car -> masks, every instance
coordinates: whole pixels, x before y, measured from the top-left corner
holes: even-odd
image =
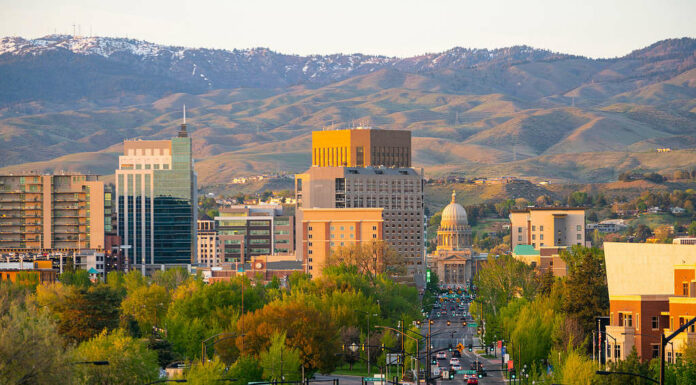
[[[439,351],[441,352],[437,352],[436,356],[438,360],[439,359],[445,359],[447,358],[447,354],[443,351]]]
[[[462,366],[460,365],[452,365],[451,368],[451,370],[455,371],[458,370],[462,370]]]
[[[455,349],[452,353],[453,353],[453,357],[461,357],[461,354],[459,350]]]
[[[469,379],[468,377],[466,384],[469,385],[479,385],[478,378],[474,377],[470,377]]]
[[[455,357],[452,357],[449,362],[451,366],[452,365],[460,365],[461,362],[460,362],[459,358]]]

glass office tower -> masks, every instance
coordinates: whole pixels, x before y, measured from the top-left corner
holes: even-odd
[[[116,172],[116,181],[118,232],[124,246],[124,252],[131,269],[140,268],[144,273],[146,268],[159,269],[164,266],[188,265],[196,262],[197,201],[196,190],[196,175],[193,169],[193,162],[191,150],[191,141],[186,132],[186,127],[183,123],[179,136],[170,140],[154,141],[124,141],[124,155],[119,157],[119,168]]]

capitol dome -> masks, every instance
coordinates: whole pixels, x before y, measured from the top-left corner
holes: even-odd
[[[453,190],[452,195],[452,199],[451,203],[446,206],[443,210],[441,218],[440,228],[457,228],[463,226],[467,226],[468,224],[467,214],[464,208],[459,204],[455,202],[456,193]]]

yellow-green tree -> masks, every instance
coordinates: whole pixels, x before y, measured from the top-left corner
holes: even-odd
[[[259,360],[263,371],[263,376],[266,380],[273,381],[301,381],[301,365],[300,350],[286,345],[286,334],[276,332],[270,337],[271,344],[267,351],[262,352],[259,356]]]
[[[74,361],[109,361],[108,365],[101,366],[87,365],[75,365],[75,385],[108,384],[138,385],[156,380],[159,376],[159,367],[156,353],[148,349],[143,341],[137,340],[127,335],[120,329],[110,333],[104,331],[88,341],[81,343],[74,352]]]
[[[150,333],[153,327],[160,327],[163,323],[170,301],[170,295],[164,287],[156,284],[138,287],[128,294],[121,304],[122,313],[127,316],[132,316],[138,323],[143,335]]]

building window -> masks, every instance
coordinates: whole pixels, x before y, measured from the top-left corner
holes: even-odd
[[[532,240],[536,240],[536,234],[532,234]]]
[[[659,319],[657,316],[653,316],[652,318],[651,316],[651,321],[652,329],[655,330],[659,329]]]
[[[651,345],[652,357],[653,358],[658,358],[659,356],[659,345],[653,344]]]
[[[372,229],[374,231],[378,230],[377,229],[377,226],[373,226]]]
[[[377,234],[372,234],[372,238],[375,239],[377,238]]]
[[[532,225],[531,228],[532,231],[536,231],[536,226],[534,225]]]
[[[518,237],[518,242],[521,242],[522,241],[522,237],[520,234]]]
[[[577,225],[577,231],[582,231],[582,226],[581,225]]]
[[[308,251],[309,256],[310,255],[314,254],[313,253],[311,249],[309,250]]]
[[[308,231],[312,231],[312,226],[309,226],[308,229]]]
[[[542,240],[544,239],[543,234],[540,234],[540,235],[539,239]]]
[[[614,352],[616,361],[621,359],[621,345],[617,344],[615,346],[615,350]]]
[[[518,227],[518,233],[521,233],[522,231],[522,227]]]
[[[543,225],[540,225],[539,228],[540,231],[543,231],[544,230]]]
[[[577,236],[577,240],[581,240],[582,238],[582,237],[581,233],[578,233]]]

